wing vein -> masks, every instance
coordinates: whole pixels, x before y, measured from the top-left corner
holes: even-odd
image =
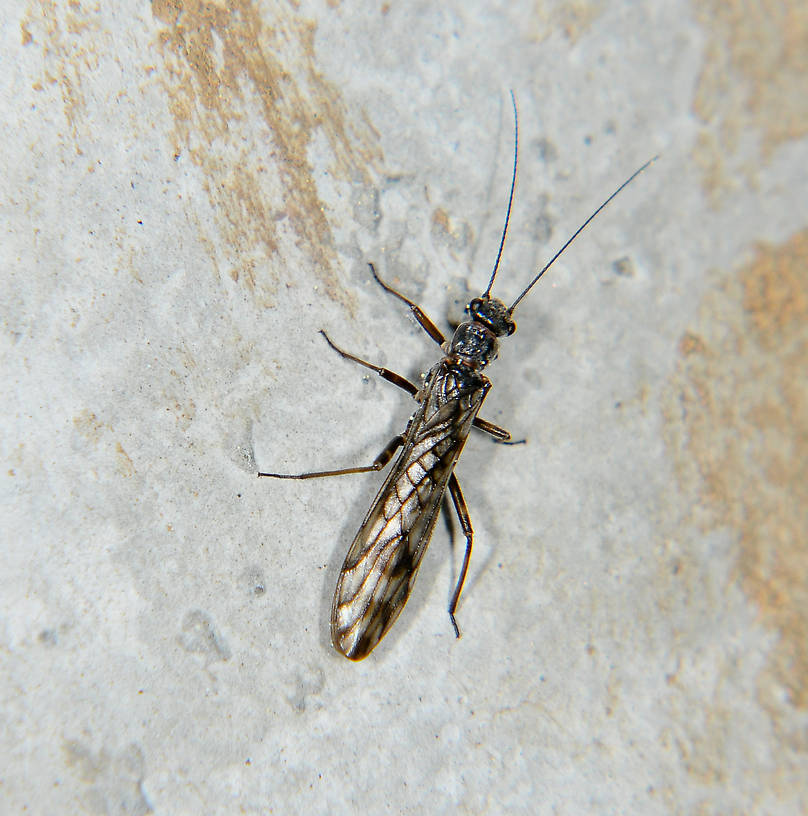
[[[447,483],[489,386],[481,375],[470,388],[467,381],[461,382],[445,360],[436,364],[427,377],[420,406],[410,421],[402,450],[375,499],[347,554],[337,585],[332,608],[332,638],[335,648],[350,658],[359,659],[371,651],[396,619],[408,597],[434,526]]]

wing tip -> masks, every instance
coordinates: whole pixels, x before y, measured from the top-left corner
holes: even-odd
[[[336,651],[351,661],[357,662],[367,657],[378,642],[366,637],[356,638],[347,633],[342,633],[332,630],[332,645]]]

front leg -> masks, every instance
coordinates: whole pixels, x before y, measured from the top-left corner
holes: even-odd
[[[373,264],[368,263],[374,278],[383,289],[396,297],[406,304],[419,324],[424,330],[438,345],[442,345],[445,341],[445,337],[436,325],[424,312],[420,307],[411,300],[383,281],[378,275]]]

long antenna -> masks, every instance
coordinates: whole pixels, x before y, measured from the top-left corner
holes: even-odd
[[[505,242],[514,193],[517,169],[518,145],[518,114],[514,94],[511,89],[510,94],[512,102],[514,117],[514,157],[512,179],[505,222],[496,259],[489,283],[482,297],[488,298],[497,273]]]
[[[549,268],[576,238],[599,213],[627,186],[641,173],[660,157],[656,155],[639,168],[610,195],[584,222],[574,233],[543,268],[539,272],[508,309],[508,313],[512,314],[516,307]]]

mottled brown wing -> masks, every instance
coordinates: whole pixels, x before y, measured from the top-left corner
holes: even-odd
[[[409,597],[421,560],[431,536],[447,483],[489,386],[488,381],[479,376],[471,388],[460,380],[441,362],[430,372],[425,385],[426,395],[408,427],[403,449],[372,505],[348,552],[339,577],[332,606],[331,625],[332,643],[337,650],[354,661],[366,657],[391,627]]]

